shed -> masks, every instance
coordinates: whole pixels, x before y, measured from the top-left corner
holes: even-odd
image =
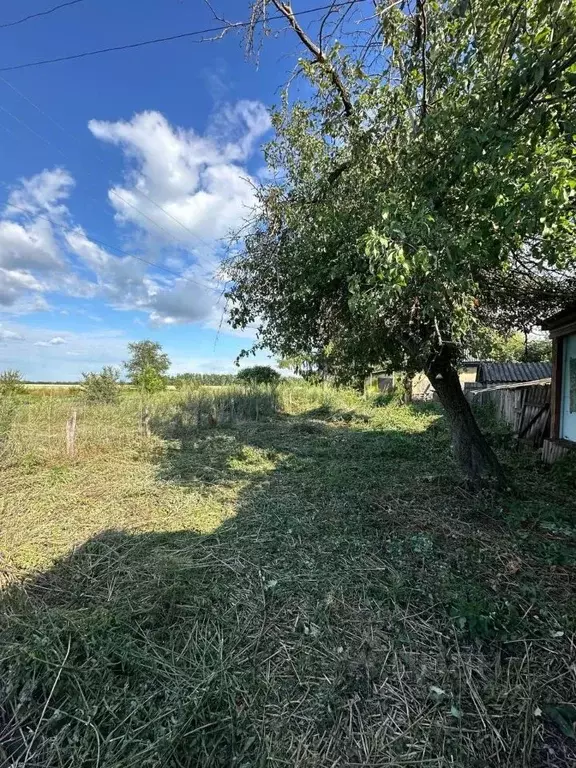
[[[551,462],[571,448],[576,448],[576,303],[547,319],[542,327],[549,332],[553,343],[552,380],[551,393],[551,432],[550,439],[544,447],[544,458]]]

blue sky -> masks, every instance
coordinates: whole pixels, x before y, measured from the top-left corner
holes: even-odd
[[[128,341],[151,337],[163,344],[172,359],[174,371],[230,371],[238,351],[251,344],[250,331],[235,334],[222,320],[223,303],[217,274],[227,232],[242,225],[253,201],[252,182],[265,173],[260,146],[270,135],[267,109],[278,101],[279,90],[300,51],[292,36],[283,33],[264,45],[258,66],[245,58],[242,37],[232,34],[217,42],[199,43],[190,39],[33,68],[0,73],[0,287],[0,368],[19,368],[27,379],[70,380],[84,372],[123,361]],[[203,0],[85,0],[49,15],[0,30],[0,67],[213,26],[216,22]],[[58,0],[7,0],[0,11],[0,25],[59,4]],[[248,17],[248,3],[243,0],[214,0],[213,6],[234,22]],[[169,272],[148,266],[135,257],[164,266]],[[320,4],[301,0],[296,10]]]

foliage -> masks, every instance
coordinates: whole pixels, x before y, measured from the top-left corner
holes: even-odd
[[[104,366],[100,373],[91,372],[82,374],[82,387],[85,399],[91,402],[97,402],[110,404],[117,402],[119,395],[119,385],[120,371],[112,366]]]
[[[520,333],[515,333],[508,335],[503,334],[491,329],[480,329],[473,344],[468,352],[471,358],[485,360],[493,360],[497,362],[550,362],[552,353],[552,345],[550,340],[531,338]]]
[[[128,347],[130,354],[130,358],[124,365],[131,383],[142,391],[148,393],[156,392],[165,388],[166,384],[165,376],[170,366],[170,361],[168,355],[162,351],[162,347],[159,343],[148,340],[130,343]]]
[[[222,386],[231,385],[236,382],[236,374],[198,373],[185,373],[178,374],[169,378],[170,383],[178,387],[183,387],[194,388],[204,386]]]
[[[254,384],[274,384],[278,383],[280,379],[280,375],[276,370],[269,366],[255,365],[257,366],[247,367],[238,372],[237,377],[238,381]]]
[[[346,380],[361,375],[385,358],[398,370],[422,370],[447,344],[463,355],[480,325],[506,331],[532,325],[575,293],[570,268],[576,261],[575,193],[573,136],[576,124],[576,4],[570,0],[529,0],[519,5],[487,0],[455,3],[422,0],[416,3],[380,3],[360,32],[371,46],[335,42],[321,51],[307,44],[315,62],[300,62],[312,95],[307,101],[288,101],[272,118],[277,135],[265,152],[274,180],[259,187],[257,216],[242,253],[230,262],[232,319],[237,327],[260,321],[260,343],[284,358],[329,352],[331,369]],[[361,51],[380,50],[369,64]],[[255,4],[255,14],[264,12],[266,1]]]
[[[152,394],[164,390],[166,386],[166,378],[159,373],[153,366],[150,365],[145,367],[132,376],[132,384],[143,393]]]
[[[11,396],[24,393],[25,392],[25,388],[21,373],[18,370],[8,369],[7,370],[0,372],[0,396]]]
[[[313,354],[304,354],[294,355],[280,359],[278,364],[281,369],[287,369],[292,371],[310,383],[318,383],[332,380],[329,361],[329,355],[326,350]]]

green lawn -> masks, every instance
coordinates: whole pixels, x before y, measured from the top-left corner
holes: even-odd
[[[35,446],[29,435],[46,433],[45,412],[30,416],[28,403],[11,418],[16,451],[7,451],[2,475],[1,560],[5,581],[0,620],[0,765],[50,768],[279,767],[432,766],[439,768],[575,766],[576,750],[567,704],[576,704],[576,602],[574,594],[576,474],[569,466],[542,467],[534,454],[510,452],[504,433],[496,439],[515,482],[514,492],[474,498],[461,489],[449,456],[444,421],[434,407],[375,407],[349,394],[305,393],[304,388],[281,392],[282,411],[274,415],[262,403],[251,417],[238,394],[224,426],[201,426],[183,397],[166,395],[154,412],[152,439],[137,436],[134,407],[79,412],[80,450],[71,462],[53,445],[69,405],[52,405],[49,438]]]

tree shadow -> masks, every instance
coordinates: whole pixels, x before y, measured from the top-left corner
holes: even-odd
[[[546,688],[537,675],[524,680],[527,650],[517,650],[513,616],[501,606],[513,599],[519,610],[530,601],[514,573],[503,573],[502,557],[514,558],[515,542],[503,522],[485,513],[492,500],[474,500],[462,491],[446,460],[447,438],[443,425],[417,409],[409,412],[423,418],[369,430],[364,418],[343,419],[337,411],[323,409],[297,417],[277,416],[202,428],[184,412],[152,425],[168,445],[157,457],[158,482],[181,486],[209,501],[215,486],[229,494],[236,513],[209,535],[188,531],[136,534],[109,530],[83,544],[49,570],[6,593],[0,710],[0,765],[85,766],[366,766],[437,760],[439,765],[482,766],[499,756],[518,766],[528,737],[534,743],[533,726],[525,720],[533,687]],[[569,699],[569,679],[547,634],[538,651],[558,674],[554,691],[559,699]],[[555,742],[554,762],[545,762],[549,742],[540,738],[541,765],[567,766],[572,754],[564,742]],[[483,722],[497,723],[497,736],[475,736]],[[476,701],[485,695],[488,706],[479,713]],[[518,639],[525,637],[525,624],[519,624]]]

